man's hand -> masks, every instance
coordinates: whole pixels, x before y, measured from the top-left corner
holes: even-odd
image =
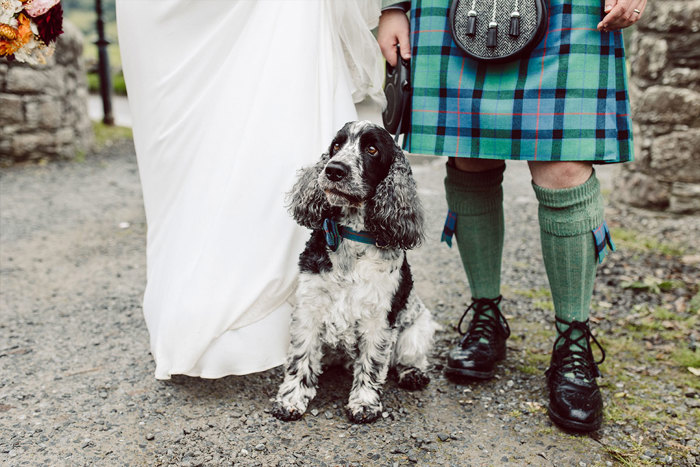
[[[598,24],[597,29],[604,32],[626,28],[637,22],[641,16],[646,6],[647,0],[603,0],[604,10],[605,15],[602,21]]]
[[[400,43],[400,51],[402,58],[407,59],[411,58],[409,33],[410,28],[407,16],[402,10],[396,9],[391,9],[383,12],[380,18],[377,36],[377,40],[383,55],[388,63],[392,66],[396,66],[397,59],[396,50],[396,45]]]

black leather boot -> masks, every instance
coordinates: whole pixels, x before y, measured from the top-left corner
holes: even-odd
[[[498,305],[503,297],[500,296],[494,299],[475,299],[465,311],[460,320],[458,327],[459,332],[464,336],[458,346],[449,353],[445,372],[448,377],[478,379],[482,380],[491,378],[495,373],[496,363],[504,359],[506,352],[506,340],[510,334],[508,323],[500,311]],[[462,332],[462,322],[471,309],[475,313],[466,332]],[[491,311],[493,316],[488,315],[486,311]]]
[[[604,349],[591,333],[589,327],[589,322],[573,321],[569,323],[556,317],[559,335],[555,342],[550,365],[546,373],[550,400],[548,411],[551,420],[562,428],[579,432],[590,432],[598,429],[602,423],[603,404],[602,397],[595,378],[601,376],[597,365],[603,362],[605,358]],[[602,357],[599,362],[594,361],[590,344],[591,338],[601,351]],[[572,334],[578,334],[577,338],[571,338]],[[559,331],[566,326],[565,331]]]

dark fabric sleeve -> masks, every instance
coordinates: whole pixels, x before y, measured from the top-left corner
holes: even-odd
[[[411,1],[383,0],[382,1],[382,11],[394,9],[399,9],[406,12],[410,10]]]

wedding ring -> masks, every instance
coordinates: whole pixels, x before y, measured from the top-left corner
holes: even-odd
[[[637,14],[641,14],[641,11],[638,9],[634,9],[633,12]]]

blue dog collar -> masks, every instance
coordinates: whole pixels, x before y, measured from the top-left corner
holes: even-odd
[[[326,218],[323,223],[323,229],[325,233],[326,243],[332,251],[337,251],[344,238],[353,241],[367,244],[376,245],[376,240],[369,232],[365,231],[358,232],[348,227],[338,224],[336,221]]]

